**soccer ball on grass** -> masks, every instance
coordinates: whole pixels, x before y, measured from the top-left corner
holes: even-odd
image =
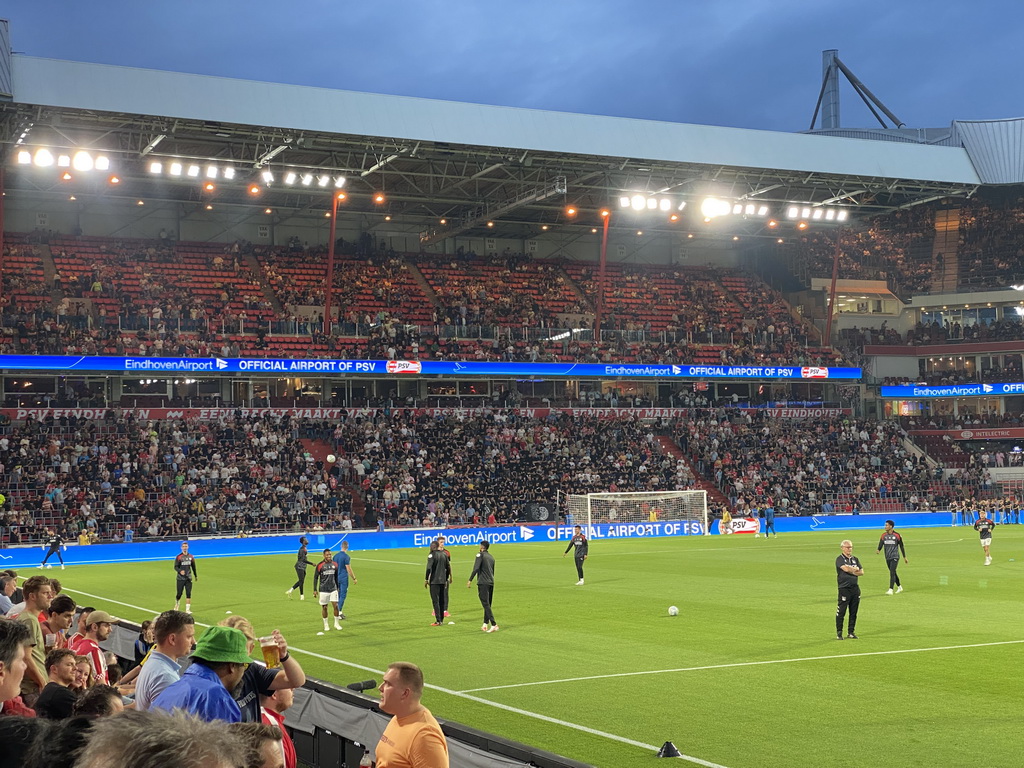
[[[679,613],[679,608],[673,605],[668,608],[668,612],[669,616],[677,616]]]

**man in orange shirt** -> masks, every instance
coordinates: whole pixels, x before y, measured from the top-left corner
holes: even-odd
[[[376,768],[449,768],[449,759],[446,739],[436,719],[421,703],[424,680],[422,670],[414,664],[406,662],[396,662],[388,666],[379,689],[381,695],[380,710],[393,716],[376,747]]]

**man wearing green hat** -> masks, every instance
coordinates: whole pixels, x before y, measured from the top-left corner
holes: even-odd
[[[169,711],[181,710],[207,721],[220,720],[232,723],[241,721],[241,712],[231,693],[239,683],[251,660],[248,654],[246,637],[240,630],[227,627],[215,626],[207,629],[196,643],[196,648],[191,657],[193,663],[185,671],[180,679],[163,690],[152,703],[152,707]]]

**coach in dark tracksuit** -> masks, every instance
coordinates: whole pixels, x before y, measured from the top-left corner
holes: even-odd
[[[439,544],[437,540],[431,542],[427,561],[424,587],[429,587],[435,620],[432,625],[438,626],[443,624],[444,614],[444,594],[451,577],[450,560],[440,550]]]
[[[864,573],[862,566],[858,558],[852,555],[852,541],[844,540],[841,544],[842,553],[836,558],[836,565],[838,588],[838,604],[836,614],[836,625],[837,639],[843,640],[843,627],[845,615],[849,612],[849,621],[847,639],[858,639],[855,631],[861,593],[858,582],[858,577]]]
[[[480,550],[474,561],[474,567],[467,583],[467,589],[471,586],[474,578],[478,577],[478,594],[484,613],[482,631],[493,632],[498,630],[498,626],[492,611],[492,607],[494,584],[494,569],[495,565],[493,556],[489,552],[489,541],[484,540],[479,543]]]

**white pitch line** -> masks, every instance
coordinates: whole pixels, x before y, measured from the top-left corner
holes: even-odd
[[[791,663],[811,661],[854,658],[861,657],[962,649],[1019,644],[1024,644],[1024,640],[1013,640],[984,643],[922,648],[879,651],[849,654],[843,654],[809,657],[742,662],[681,668],[642,671],[578,677],[469,689],[465,689],[459,693],[467,693],[593,680],[675,673]]]
[[[588,727],[470,695],[467,691],[457,691],[426,683],[424,687],[449,695],[500,709],[512,713],[557,725],[651,751],[657,751],[660,747]],[[382,676],[384,671],[289,645],[289,650],[334,663]],[[147,608],[70,588],[63,590],[127,607],[153,615],[159,613]],[[705,768],[726,768],[728,767],[692,756],[681,754],[681,758]],[[197,626],[209,627],[210,625],[196,621]]]

